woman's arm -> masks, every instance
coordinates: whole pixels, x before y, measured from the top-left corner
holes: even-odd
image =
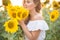
[[[21,26],[25,34],[28,38],[30,40],[37,40],[38,36],[39,36],[40,30],[34,31],[28,31],[28,30],[25,24],[23,24],[25,23],[20,21],[20,23],[19,23]]]

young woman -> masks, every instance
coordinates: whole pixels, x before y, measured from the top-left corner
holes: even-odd
[[[49,29],[47,24],[44,20],[42,15],[41,14],[43,13],[40,12],[41,6],[40,0],[23,0],[23,6],[27,9],[29,10],[29,17],[24,21],[25,20],[19,21],[21,20],[18,21],[22,28],[25,35],[25,40],[44,40],[45,38],[45,31]],[[25,22],[26,22],[26,23],[25,24]]]

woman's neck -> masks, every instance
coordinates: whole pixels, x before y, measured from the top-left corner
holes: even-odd
[[[33,16],[37,15],[37,13],[35,9],[33,10],[31,10],[30,13],[30,17],[35,17]]]

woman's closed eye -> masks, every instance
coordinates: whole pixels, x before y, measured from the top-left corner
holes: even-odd
[[[33,1],[27,1],[27,3],[31,3]]]
[[[25,3],[31,3],[31,1],[25,1]]]

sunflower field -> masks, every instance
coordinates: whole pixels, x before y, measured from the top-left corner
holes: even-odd
[[[29,11],[22,6],[16,6],[18,5],[14,6],[12,5],[10,0],[2,0],[2,2],[3,6],[0,6],[0,40],[24,40],[24,31],[23,33],[22,29],[18,23],[17,19],[18,20],[23,20],[27,18],[29,14]],[[41,12],[42,10],[42,14],[43,16],[45,21],[48,23],[49,29],[50,30],[46,31],[46,36],[45,40],[60,40],[60,1],[53,0],[51,4],[50,1],[51,0],[46,0],[43,2],[41,2],[42,7]]]

